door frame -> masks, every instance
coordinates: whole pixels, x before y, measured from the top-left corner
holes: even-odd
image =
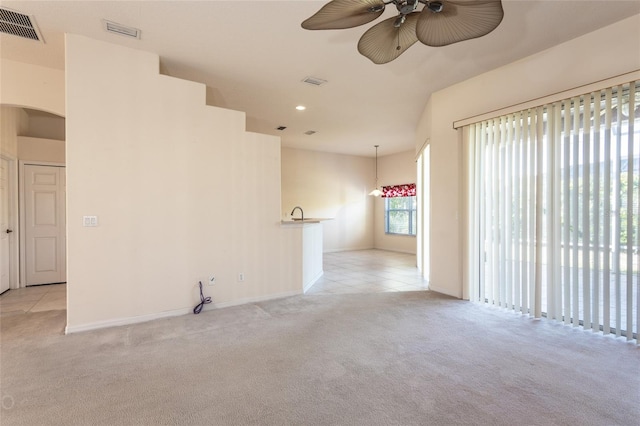
[[[19,229],[20,239],[19,250],[20,254],[19,261],[20,272],[19,287],[24,289],[27,285],[26,280],[26,209],[24,196],[19,196],[19,212],[20,222]],[[19,173],[18,177],[19,185],[19,194],[23,194],[25,186],[24,178],[25,174],[25,166],[30,165],[41,166],[66,167],[66,163],[40,161],[20,160],[19,163]],[[65,210],[65,224],[67,219],[66,216],[66,207]],[[67,250],[65,245],[65,256]]]
[[[18,170],[16,166],[17,158],[7,153],[2,153],[0,157],[9,162],[9,183],[8,187],[9,209],[9,227],[14,230],[13,237],[9,239],[9,281],[10,289],[16,289],[20,287],[18,271],[20,270],[20,266],[19,262],[20,256],[19,250],[20,246],[20,232],[18,224],[19,213],[18,198],[19,191],[18,186],[19,179]]]

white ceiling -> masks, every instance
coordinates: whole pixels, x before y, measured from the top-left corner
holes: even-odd
[[[505,16],[500,26],[487,36],[445,47],[433,48],[417,43],[395,61],[384,65],[375,65],[357,52],[358,39],[373,23],[347,30],[306,31],[299,24],[323,5],[323,1],[13,1],[1,0],[3,7],[34,16],[45,40],[44,44],[6,35],[0,35],[1,57],[62,69],[64,65],[64,31],[160,54],[163,73],[206,83],[208,104],[247,112],[247,130],[281,136],[283,146],[322,151],[367,156],[374,156],[374,145],[380,145],[379,156],[413,149],[415,129],[430,93],[615,22],[640,12],[640,0],[568,0],[503,0]],[[141,41],[106,33],[102,28],[103,18],[141,29]],[[308,76],[329,80],[325,86],[313,87],[300,81]],[[381,19],[393,16],[395,8],[389,6]],[[307,105],[307,111],[295,111],[297,104]],[[309,130],[318,131],[310,137],[303,133]],[[279,125],[288,126],[284,131],[274,130]]]

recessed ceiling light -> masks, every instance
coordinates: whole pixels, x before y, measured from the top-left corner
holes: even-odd
[[[296,105],[296,110],[301,111],[302,111],[306,109],[306,107],[302,105],[298,105],[297,107]]]

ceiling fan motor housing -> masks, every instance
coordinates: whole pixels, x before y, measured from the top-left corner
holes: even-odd
[[[427,5],[427,7],[431,12],[438,13],[442,11],[443,9],[443,3],[439,1],[432,1],[434,2],[429,2]]]
[[[406,15],[415,11],[419,3],[419,0],[408,0],[400,1],[396,0],[395,2],[398,10],[401,14]]]

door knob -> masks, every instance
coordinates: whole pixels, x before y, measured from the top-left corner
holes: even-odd
[[[13,232],[14,231],[10,229],[6,229],[6,233],[8,234]]]

